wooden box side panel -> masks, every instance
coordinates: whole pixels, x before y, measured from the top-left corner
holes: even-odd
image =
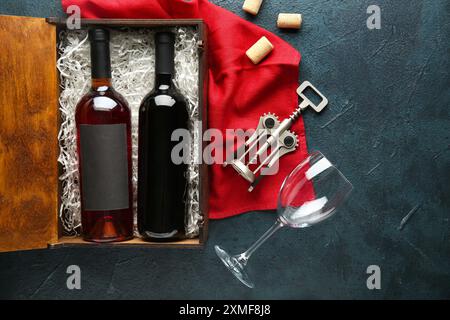
[[[137,237],[127,241],[120,242],[102,243],[88,242],[79,237],[61,237],[57,243],[50,245],[50,248],[69,247],[128,247],[151,248],[181,248],[186,249],[191,248],[191,249],[203,247],[198,238],[190,239],[186,239],[181,241],[171,242],[148,242],[141,239]]]
[[[0,57],[0,229],[0,251],[7,251],[43,248],[49,243],[57,241],[58,209],[58,176],[57,161],[58,155],[57,132],[57,119],[58,115],[56,59],[55,43],[56,35],[55,26],[46,23],[45,19],[9,16],[0,16],[0,42],[2,47]]]
[[[202,132],[205,132],[208,128],[208,91],[209,87],[208,58],[208,32],[206,24],[202,22],[199,26],[199,30],[202,40],[200,60],[200,67],[199,92],[200,98],[199,100],[200,116],[202,123]],[[204,244],[207,240],[208,236],[209,218],[209,169],[207,164],[202,163],[200,169],[200,179],[201,177],[200,186],[201,198],[205,200],[201,204],[201,210],[203,214],[203,222],[200,231],[200,243]],[[202,140],[202,150],[204,150],[207,142]]]

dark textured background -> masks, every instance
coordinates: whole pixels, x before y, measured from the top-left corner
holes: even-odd
[[[245,15],[240,9],[242,1],[230,0],[215,0],[214,2],[276,33],[299,49],[302,53],[301,80],[308,79],[324,92],[332,103],[320,117],[309,113],[305,117],[309,148],[318,148],[335,162],[354,184],[355,191],[349,202],[333,219],[313,228],[304,230],[281,230],[253,256],[249,263],[257,286],[253,291],[243,286],[228,273],[214,254],[213,245],[220,244],[236,253],[244,249],[271,225],[275,218],[272,214],[250,213],[238,217],[211,223],[209,240],[205,250],[192,250],[73,248],[0,254],[0,298],[64,299],[69,298],[183,298],[236,299],[262,298],[267,299],[332,298],[340,299],[421,298],[450,298],[449,146],[450,68],[450,2],[446,0],[423,1],[415,0],[367,0],[356,1],[328,0],[265,0],[259,15],[255,18]],[[0,13],[46,17],[64,15],[58,0],[0,0]],[[303,12],[304,22],[301,32],[281,32],[275,26],[277,12]],[[66,287],[66,267],[71,264],[80,265],[82,272],[82,290],[69,291]],[[366,267],[372,264],[380,265],[382,273],[382,290],[369,291],[366,286]],[[371,30],[366,27],[366,9],[373,3],[382,8],[382,30]],[[421,205],[401,232],[397,229],[403,217],[416,205]]]

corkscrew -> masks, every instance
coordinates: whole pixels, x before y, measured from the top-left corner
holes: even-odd
[[[323,95],[309,82],[305,80],[296,91],[302,100],[297,109],[287,118],[281,122],[274,113],[268,113],[261,116],[257,127],[255,131],[250,137],[234,154],[233,160],[229,163],[225,162],[224,166],[230,165],[245,179],[250,183],[249,192],[253,191],[264,175],[271,175],[275,174],[275,165],[282,156],[295,151],[298,147],[298,137],[293,131],[289,130],[293,124],[304,110],[310,107],[319,114],[328,105],[328,99]],[[321,98],[320,104],[316,105],[306,97],[305,92],[309,88]]]

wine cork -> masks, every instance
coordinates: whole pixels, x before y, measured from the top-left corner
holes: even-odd
[[[242,8],[243,8],[244,11],[253,15],[257,15],[261,6],[263,0],[245,0],[245,1]]]
[[[246,54],[251,61],[255,64],[257,64],[263,59],[272,51],[274,47],[273,46],[268,39],[264,36],[263,36],[250,48],[246,51]]]
[[[277,25],[280,29],[281,28],[300,29],[302,22],[302,16],[301,14],[289,13],[280,13],[278,16]]]

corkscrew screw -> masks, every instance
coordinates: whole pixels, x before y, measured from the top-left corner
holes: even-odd
[[[253,191],[264,175],[269,175],[274,174],[273,170],[279,159],[286,154],[293,152],[298,148],[298,137],[293,131],[289,130],[293,124],[304,110],[310,107],[319,114],[328,105],[328,99],[317,90],[309,81],[304,81],[297,90],[297,94],[301,97],[302,101],[294,112],[287,118],[280,122],[277,116],[272,113],[268,113],[261,116],[257,127],[255,131],[250,137],[235,153],[233,159],[230,163],[225,162],[224,166],[230,165],[245,179],[250,183],[249,192]],[[307,88],[312,89],[321,99],[320,103],[316,105],[306,97],[305,92]]]

